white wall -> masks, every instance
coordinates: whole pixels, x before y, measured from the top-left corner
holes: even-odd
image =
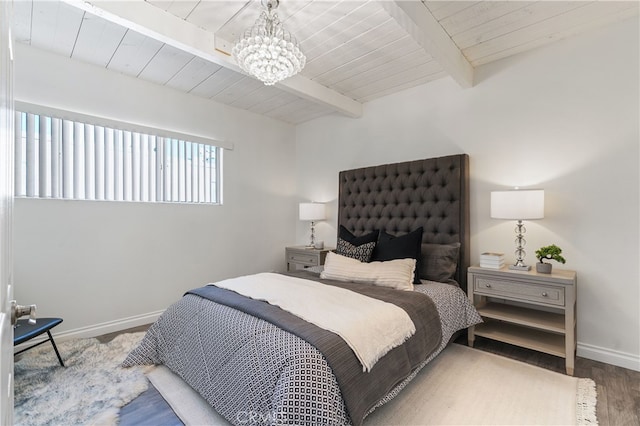
[[[335,117],[325,117],[297,126],[297,173],[299,198],[330,202],[331,219],[318,225],[319,238],[333,245],[336,239],[337,181],[338,171],[358,167],[462,153],[470,154],[471,184],[471,255],[476,261],[481,250],[503,251],[513,261],[514,223],[490,219],[489,211],[490,191],[514,186],[544,188],[546,207],[544,220],[527,223],[528,263],[534,263],[533,251],[540,246],[555,243],[563,249],[567,264],[553,266],[578,270],[578,355],[640,370],[639,216],[639,113],[638,18],[630,20],[476,69],[476,86],[463,90],[450,79],[443,79],[366,104],[363,117],[358,120]],[[307,227],[298,224],[298,242],[306,242]]]
[[[16,48],[15,96],[16,100],[116,119],[234,142],[235,148],[224,152],[224,206],[16,199],[14,221],[15,297],[21,303],[37,303],[40,316],[61,316],[65,322],[55,330],[65,335],[94,335],[152,321],[159,312],[181,297],[186,290],[223,278],[267,270],[284,270],[284,246],[295,240],[295,147],[295,130],[291,125],[192,96],[18,44]]]

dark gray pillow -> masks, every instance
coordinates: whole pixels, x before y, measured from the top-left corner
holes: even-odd
[[[377,243],[379,235],[379,230],[375,230],[367,234],[363,235],[357,237],[346,228],[342,224],[339,227],[338,237],[356,246],[363,244],[372,242]]]
[[[376,242],[370,242],[358,245],[355,245],[341,238],[338,238],[336,253],[340,255],[358,260],[365,263],[370,262],[373,251],[376,245]]]
[[[420,273],[420,278],[427,280],[448,283],[455,282],[454,279],[459,255],[460,243],[454,243],[452,244],[422,244],[421,250],[422,254],[422,259]]]

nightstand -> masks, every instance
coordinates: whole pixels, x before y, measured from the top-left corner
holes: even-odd
[[[505,267],[498,270],[473,266],[468,269],[468,297],[486,322],[469,328],[468,343],[472,348],[476,335],[531,349],[565,358],[567,375],[573,375],[574,370],[576,345],[576,297],[577,275],[575,271],[553,269],[552,274],[541,274],[534,271],[513,271]]]
[[[286,247],[285,252],[285,256],[287,264],[287,271],[291,270],[293,265],[294,269],[300,266],[305,267],[318,266],[323,265],[327,254],[330,251],[334,248],[326,248],[322,249],[308,248],[304,246],[292,246],[290,247]]]

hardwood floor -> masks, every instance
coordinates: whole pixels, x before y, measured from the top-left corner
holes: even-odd
[[[601,426],[635,426],[640,425],[640,372],[635,371],[578,357],[575,366],[575,377],[591,378],[595,381],[597,390],[598,400],[596,409],[598,421]],[[171,408],[152,385],[148,390],[122,409],[120,413],[120,425],[124,426],[133,425],[164,425],[171,426],[183,424]],[[564,373],[565,366],[563,358],[557,357],[483,338],[477,336],[474,348],[497,354],[544,368],[555,372]],[[114,333],[98,338],[102,341],[108,341],[120,333]],[[466,336],[461,336],[455,343],[466,345]],[[145,331],[147,326],[143,326],[123,332]]]
[[[102,335],[96,337],[101,343],[105,343],[110,341],[117,336],[121,334],[128,333],[142,332],[146,332],[150,326],[150,324],[140,326],[131,328],[117,332]]]

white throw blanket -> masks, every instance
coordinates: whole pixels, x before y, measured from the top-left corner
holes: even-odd
[[[225,280],[212,285],[229,290],[253,299],[265,301],[297,316],[319,327],[335,333],[344,339],[352,349],[363,366],[363,371],[370,371],[376,362],[389,351],[401,344],[415,333],[415,326],[408,314],[401,308],[393,304],[382,301],[348,290],[308,280],[272,273],[262,273]]]

